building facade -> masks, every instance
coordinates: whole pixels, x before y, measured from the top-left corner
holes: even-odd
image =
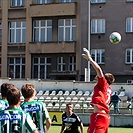
[[[23,79],[27,79],[56,80],[70,80],[83,81],[85,77],[85,70],[88,66],[87,62],[81,57],[83,47],[88,48],[88,36],[90,33],[90,48],[92,56],[99,64],[105,72],[110,72],[116,76],[116,82],[127,82],[127,80],[132,80],[133,70],[133,0],[90,0],[92,1],[86,0],[1,0],[0,7],[0,44],[0,66],[1,72],[0,74],[1,78]],[[109,35],[114,31],[120,32],[122,39],[120,43],[116,45],[111,44],[109,40]],[[90,67],[90,76],[92,81],[95,75],[95,71]],[[88,22],[90,22],[90,27],[88,27]],[[89,1],[90,3],[90,10],[89,7]],[[90,20],[88,15],[90,14]]]

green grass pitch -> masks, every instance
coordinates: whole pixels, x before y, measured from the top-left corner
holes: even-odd
[[[133,133],[133,128],[129,128],[115,127],[109,127],[109,132],[107,133]],[[50,127],[49,133],[60,133],[61,126],[57,126],[53,125]],[[84,126],[84,133],[87,133],[87,126]]]

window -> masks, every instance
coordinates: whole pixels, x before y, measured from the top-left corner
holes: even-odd
[[[92,19],[91,22],[91,32],[92,34],[105,33],[105,19]]]
[[[126,49],[126,63],[129,64],[133,64],[133,49]]]
[[[25,58],[9,58],[8,61],[9,67],[8,72],[8,76],[11,78],[16,79],[14,78],[19,78],[20,79],[25,78]]]
[[[133,0],[125,0],[128,2],[133,2]]]
[[[35,4],[45,4],[52,3],[52,0],[35,0]]]
[[[33,37],[33,41],[36,42],[47,42],[52,41],[52,20],[35,20],[33,23],[33,32],[34,30]]]
[[[92,49],[91,51],[91,55],[94,60],[99,64],[104,64],[105,62],[105,50],[103,49]]]
[[[66,57],[60,56],[62,57],[58,57],[57,60],[57,71],[59,72],[63,72],[67,71],[71,72],[76,70],[76,56],[66,56],[68,57],[64,56]]]
[[[60,0],[58,1],[63,3],[66,2],[76,2],[76,0]]]
[[[20,21],[22,22],[10,22],[9,25],[9,31],[10,35],[9,42],[12,43],[25,43],[26,41],[26,22],[24,21]]]
[[[76,41],[76,20],[74,19],[60,19],[58,23],[58,41],[62,41],[60,42],[65,41]]]
[[[34,57],[33,60],[33,64],[32,75],[33,73],[32,78],[43,79],[49,79],[50,77],[50,75],[49,75],[51,71],[51,58],[47,57]]]
[[[107,1],[105,0],[91,0],[91,3],[105,3]]]
[[[66,70],[66,61],[65,57],[58,57],[57,60],[57,71],[62,72]]]
[[[2,42],[2,25],[0,21],[0,45]]]
[[[76,69],[76,57],[74,56],[70,56],[69,59],[69,68],[68,66],[69,70],[70,71],[75,71]]]
[[[133,17],[129,18],[126,18],[126,32],[133,32]]]
[[[26,0],[11,0],[11,6],[15,7],[16,6],[24,6],[24,1]]]

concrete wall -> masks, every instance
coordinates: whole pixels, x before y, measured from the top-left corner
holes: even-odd
[[[120,115],[122,114],[118,115],[117,115],[113,114],[115,115],[110,115],[111,119],[110,122],[110,126],[133,126],[133,115],[128,115],[130,114],[126,115]],[[82,114],[78,114],[78,115],[81,119],[82,121],[85,125],[89,125],[90,119],[90,114],[86,113]]]
[[[0,84],[4,83],[5,82],[13,83],[16,87],[21,88],[22,85],[28,83],[34,84],[36,88],[37,91],[42,90],[61,90],[59,89],[66,90],[70,90],[70,91],[74,89],[76,90],[80,90],[84,91],[88,90],[92,92],[93,90],[93,88],[95,84],[95,82],[84,82],[68,81],[47,81],[31,80],[14,80],[10,79],[12,80],[6,79],[0,79]],[[120,89],[121,87],[125,88],[125,92],[128,97],[131,98],[133,95],[133,84],[119,83],[115,83],[111,85],[114,92],[115,91],[116,91]]]

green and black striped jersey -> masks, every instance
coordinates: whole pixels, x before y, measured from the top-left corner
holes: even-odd
[[[33,121],[34,120],[32,120],[30,115],[25,112],[24,111],[17,108],[12,108],[14,109],[8,109],[1,111],[0,112],[0,133],[26,133],[27,129],[30,132],[32,132],[38,129],[36,127],[33,123],[32,125]]]
[[[0,99],[0,111],[3,110],[4,110],[9,107],[8,101],[4,99]]]
[[[49,116],[49,114],[44,103],[40,101],[33,101],[29,102],[25,102],[21,104],[21,106],[22,110],[23,110],[28,113],[29,113],[33,120],[33,121],[37,127],[40,132],[41,133],[45,133],[44,127],[44,123],[47,118],[51,118]]]

